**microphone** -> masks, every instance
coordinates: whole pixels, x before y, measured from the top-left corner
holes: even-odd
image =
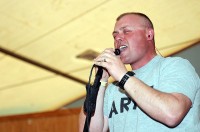
[[[120,49],[115,49],[114,53],[116,54],[114,55],[120,55]]]

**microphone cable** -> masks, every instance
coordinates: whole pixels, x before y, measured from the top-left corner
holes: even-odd
[[[91,69],[89,79],[88,85],[87,83],[86,88],[86,98],[84,104],[84,111],[86,114],[86,118],[84,127],[84,131],[82,132],[89,132],[89,127],[92,115],[94,114],[96,106],[96,101],[99,89],[101,83],[100,80],[102,76],[103,72],[103,68],[100,66],[98,66],[94,64]],[[92,74],[94,67],[98,67],[98,71],[97,71],[93,85],[91,85],[91,80]]]
[[[89,77],[89,81],[86,85],[86,98],[84,102],[84,112],[86,113],[86,117],[85,121],[84,128],[83,132],[89,132],[89,129],[91,118],[95,111],[96,105],[96,101],[99,89],[99,88],[101,84],[100,80],[101,80],[103,72],[103,67],[99,66],[98,66],[94,64],[91,69]],[[97,74],[96,72],[95,79],[93,85],[91,84],[91,80],[92,74],[94,67],[98,67]],[[115,52],[114,50],[115,55],[119,55],[120,53],[120,49],[115,49]]]

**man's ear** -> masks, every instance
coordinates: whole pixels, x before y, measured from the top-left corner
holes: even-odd
[[[149,28],[148,30],[147,28],[147,40],[153,40],[154,38],[154,30]]]

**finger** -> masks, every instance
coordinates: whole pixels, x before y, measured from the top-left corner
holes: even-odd
[[[104,62],[102,61],[94,61],[94,64],[98,66],[102,66],[103,67],[102,63]]]
[[[113,59],[105,56],[102,56],[102,57],[95,60],[96,62],[100,62],[109,63],[113,61]]]
[[[114,57],[116,57],[113,51],[113,49],[109,48],[111,49],[105,49],[98,57],[94,59],[94,61],[99,62],[112,62],[110,61],[115,60]]]
[[[108,63],[109,63],[107,59],[97,59],[99,60],[95,60],[94,63],[96,65],[101,66],[107,69]]]
[[[114,50],[113,48],[107,48],[109,49],[105,49],[103,53],[107,53],[113,55],[115,55]]]

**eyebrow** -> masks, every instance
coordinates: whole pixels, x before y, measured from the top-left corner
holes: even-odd
[[[118,31],[114,31],[113,30],[112,35],[116,33],[118,33]]]
[[[127,24],[126,26],[120,27],[119,30],[125,29],[125,28],[129,27]],[[113,31],[112,34],[118,33],[118,31]]]

